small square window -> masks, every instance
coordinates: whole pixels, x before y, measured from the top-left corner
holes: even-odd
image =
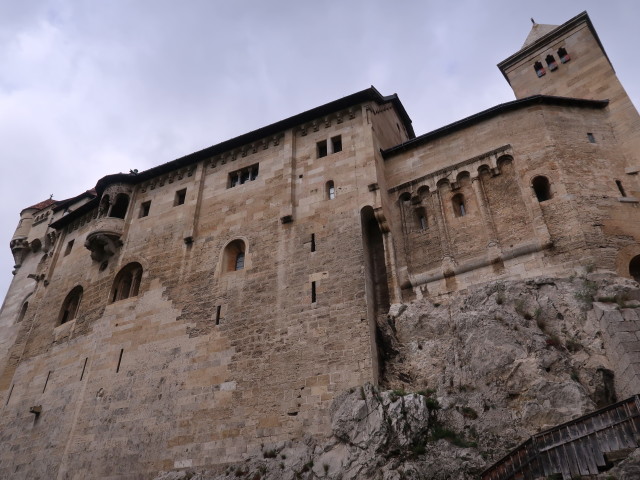
[[[72,249],[74,242],[74,240],[70,240],[67,244],[64,255],[65,256],[69,255]]]
[[[328,141],[324,140],[323,141],[317,142],[317,158],[321,158],[327,156],[328,151],[327,148],[327,142]]]
[[[139,218],[145,217],[149,215],[150,209],[151,201],[147,201],[142,203],[140,209]]]
[[[342,145],[341,136],[339,135],[331,138],[332,148],[332,152],[335,153],[342,151]]]
[[[186,195],[186,189],[182,189],[182,190],[177,191],[175,195],[174,206],[177,206],[182,205],[185,203]]]
[[[591,143],[596,143],[596,141],[594,135],[591,133],[587,133],[588,141]]]

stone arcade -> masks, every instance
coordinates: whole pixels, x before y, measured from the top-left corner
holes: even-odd
[[[394,303],[452,292],[492,280],[566,274],[585,264],[640,280],[640,117],[618,80],[586,12],[560,26],[534,25],[522,49],[498,65],[518,98],[417,137],[397,95],[383,96],[373,87],[145,171],[105,176],[91,190],[64,201],[48,200],[23,210],[10,246],[15,259],[15,275],[0,314],[0,478],[151,478],[160,471],[237,462],[260,453],[261,444],[330,432],[328,408],[336,394],[368,382],[379,383],[384,372],[376,341],[377,321]],[[636,364],[626,370],[628,390],[637,384]]]

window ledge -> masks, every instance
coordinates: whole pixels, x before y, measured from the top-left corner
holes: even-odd
[[[74,330],[76,322],[75,318],[62,324],[55,327],[54,330],[54,341],[57,342],[61,339],[65,337],[70,336]]]
[[[619,197],[618,200],[619,202],[624,203],[640,203],[640,200],[636,197]]]

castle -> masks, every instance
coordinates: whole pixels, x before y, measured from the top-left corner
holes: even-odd
[[[640,117],[620,84],[586,12],[559,26],[535,24],[521,49],[498,65],[518,98],[420,136],[414,134],[408,114],[396,95],[384,96],[372,87],[145,171],[105,176],[93,189],[63,201],[48,200],[24,209],[10,246],[15,259],[15,274],[0,314],[1,478],[151,478],[160,471],[236,462],[260,452],[261,444],[329,432],[328,409],[336,394],[368,382],[378,383],[385,370],[377,339],[377,321],[395,303],[453,292],[493,280],[569,274],[582,265],[640,280]]]

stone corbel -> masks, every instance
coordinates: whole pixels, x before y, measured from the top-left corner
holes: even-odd
[[[20,268],[29,250],[29,244],[26,237],[22,237],[11,240],[10,244],[10,248],[12,252],[14,259],[14,271],[12,272],[15,276],[16,271]]]
[[[388,233],[390,230],[387,220],[382,209],[382,207],[379,207],[374,209],[374,216],[378,223],[380,230],[384,233]]]
[[[117,236],[103,233],[98,233],[93,235],[89,235],[84,245],[87,249],[91,251],[91,256],[92,260],[101,263],[107,260],[116,253],[118,247],[122,245],[122,243]]]

